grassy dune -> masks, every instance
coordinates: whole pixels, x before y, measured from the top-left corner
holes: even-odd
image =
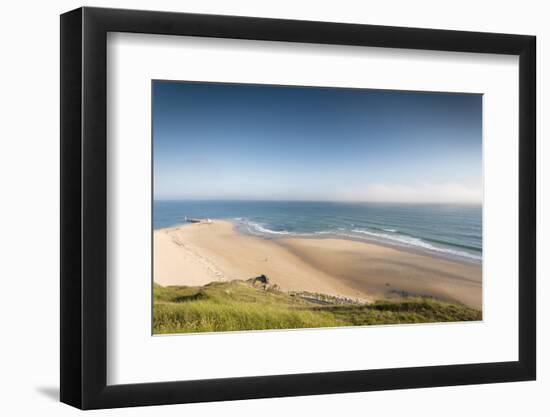
[[[155,334],[253,330],[305,328],[414,323],[466,321],[481,320],[481,312],[461,305],[447,303],[425,298],[409,298],[396,301],[381,301],[371,304],[361,304],[348,300],[319,294],[301,293],[285,293],[272,286],[248,281],[215,282],[201,287],[172,286],[164,287],[154,284],[154,299],[153,330]]]

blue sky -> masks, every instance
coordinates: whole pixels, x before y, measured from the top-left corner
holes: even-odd
[[[482,191],[482,96],[470,94],[406,92],[381,90],[287,87],[234,84],[196,83],[153,81],[154,199],[238,199],[301,200],[480,203]]]

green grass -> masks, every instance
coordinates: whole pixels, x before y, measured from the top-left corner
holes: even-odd
[[[481,320],[481,312],[461,305],[442,302],[426,298],[409,298],[396,301],[381,301],[366,305],[338,302],[322,305],[300,297],[300,294],[289,294],[270,287],[266,289],[244,281],[212,283],[201,287],[172,286],[164,287],[154,284],[154,299],[153,330],[155,334],[280,329],[350,326],[368,325],[462,321]]]

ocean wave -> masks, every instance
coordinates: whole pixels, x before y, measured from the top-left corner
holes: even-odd
[[[418,238],[405,235],[382,233],[378,233],[362,229],[353,229],[352,232],[368,236],[374,239],[379,239],[402,245],[421,248],[425,250],[437,252],[471,259],[478,260],[478,261],[482,259],[480,255],[473,254],[468,252],[435,246]]]
[[[293,236],[318,237],[334,235],[344,238],[367,239],[378,241],[382,243],[408,247],[435,253],[478,261],[482,260],[481,255],[465,251],[444,246],[447,242],[432,242],[398,232],[395,228],[376,228],[375,231],[359,228],[352,228],[350,229],[339,227],[335,229],[304,232],[293,232],[286,230],[273,230],[266,226],[266,224],[243,219],[234,218],[248,233],[265,237],[288,236]]]
[[[289,235],[292,233],[285,230],[279,231],[277,231],[266,228],[259,224],[254,222],[247,222],[247,226],[251,227],[257,232],[265,234],[285,235]]]

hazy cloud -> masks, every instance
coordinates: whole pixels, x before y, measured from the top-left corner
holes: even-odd
[[[441,184],[422,184],[413,186],[409,185],[393,185],[377,184],[367,185],[364,189],[346,190],[342,195],[342,199],[346,201],[394,202],[401,203],[481,203],[483,194],[481,187],[469,187],[461,184],[453,183],[445,183]]]

